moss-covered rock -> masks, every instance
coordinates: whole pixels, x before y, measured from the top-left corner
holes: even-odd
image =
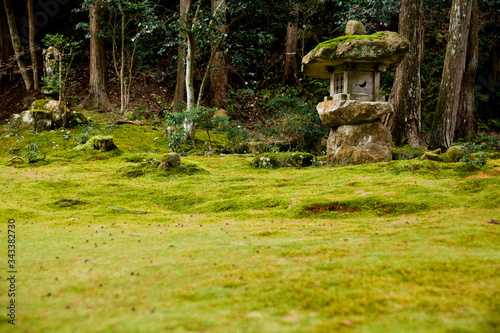
[[[52,117],[51,113],[44,110],[30,110],[28,111],[24,111],[19,114],[15,114],[11,116],[10,120],[12,128],[22,129],[42,131],[45,130],[50,130],[52,127]]]
[[[304,57],[302,61],[302,69],[305,75],[315,78],[325,79],[329,79],[331,74],[327,69],[327,67],[339,65],[347,61],[361,62],[382,63],[389,68],[397,66],[409,50],[409,43],[408,39],[394,32],[384,31],[369,35],[356,35],[344,36],[321,43]]]
[[[240,143],[238,147],[237,153],[241,154],[252,153],[250,154],[255,154],[257,155],[262,153],[268,151],[269,146],[264,142],[243,142],[245,143]]]
[[[78,150],[83,150],[83,151],[92,149],[96,149],[102,151],[109,151],[117,148],[113,141],[113,137],[109,136],[95,136],[91,138],[90,138],[85,144],[76,146],[75,149]]]
[[[446,157],[449,161],[456,162],[460,161],[464,156],[465,154],[465,152],[463,148],[459,146],[453,146],[448,149],[445,154],[446,154]]]
[[[408,160],[416,158],[420,158],[424,153],[426,150],[426,148],[414,148],[408,145],[401,147],[393,147],[392,150],[392,160]]]
[[[274,169],[284,167],[301,167],[310,166],[316,162],[316,157],[311,154],[303,152],[297,152],[293,153],[265,153],[258,156],[254,158],[252,162],[252,166],[256,168],[261,168]]]
[[[11,118],[11,123],[13,128],[18,128],[41,131],[45,130],[49,130],[55,127],[60,127],[64,125],[65,121],[67,126],[73,126],[87,123],[86,119],[82,114],[73,112],[69,110],[64,102],[59,103],[59,101],[46,99],[44,100],[36,100],[32,102],[29,111],[24,111],[18,115],[13,115]]]
[[[458,162],[465,156],[465,152],[463,148],[459,146],[454,146],[447,149],[446,153],[441,153],[441,149],[437,149],[433,151],[429,152],[424,152],[421,158],[423,160],[429,160],[443,162]]]
[[[166,171],[175,168],[179,167],[181,162],[179,154],[175,153],[169,153],[163,155],[161,161],[160,166],[159,164],[158,170],[162,171]]]

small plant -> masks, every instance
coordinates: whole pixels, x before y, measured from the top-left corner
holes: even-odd
[[[38,146],[36,143],[32,143],[25,146],[23,155],[22,156],[27,163],[34,163],[40,160],[41,159],[40,155],[40,151]]]
[[[175,113],[171,113],[167,115],[166,129],[168,134],[169,142],[169,148],[173,151],[177,152],[182,151],[182,146],[185,141],[187,135],[186,126],[184,125],[193,123],[199,128],[206,131],[209,141],[209,150],[211,150],[212,144],[210,132],[215,129],[220,129],[227,128],[228,124],[228,117],[224,116],[218,116],[214,117],[214,114],[217,110],[217,108],[208,108],[202,106],[198,107],[194,107],[190,109]]]
[[[488,153],[494,152],[499,150],[500,146],[500,142],[498,139],[490,137],[481,137],[471,142],[467,142],[462,144],[461,145],[464,155],[460,161],[465,163],[462,165],[463,170],[468,172],[477,170],[485,165],[488,157]]]

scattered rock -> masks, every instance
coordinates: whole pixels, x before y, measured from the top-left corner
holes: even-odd
[[[73,112],[68,109],[65,103],[54,100],[48,100],[34,100],[31,104],[30,109],[19,114],[15,114],[11,117],[10,121],[13,128],[19,128],[39,131],[52,129],[55,127],[62,127],[66,122],[66,126],[72,126],[87,123],[86,119],[82,114]]]
[[[124,211],[126,210],[122,208],[109,206],[108,208],[111,209],[119,211]]]
[[[113,138],[111,137],[100,137],[102,138],[98,138],[94,139],[94,148],[99,150],[102,151],[109,151],[117,148],[113,141]]]
[[[214,113],[213,117],[223,116],[224,117],[228,117],[227,111],[224,109],[219,109]]]
[[[439,148],[433,151],[426,152],[422,155],[421,160],[429,160],[443,162],[458,162],[464,157],[465,153],[462,147],[458,146],[454,146],[447,149],[447,151],[443,154]]]
[[[159,164],[158,170],[162,171],[166,171],[180,166],[180,158],[179,154],[175,153],[169,153],[163,155],[161,161],[160,166]]]
[[[114,143],[113,138],[110,136],[95,136],[91,138],[84,144],[80,145],[79,145],[74,148],[76,150],[84,150],[96,149],[102,151],[111,151],[109,150],[117,149],[117,147]]]
[[[353,20],[351,20],[347,22],[347,23],[345,32],[347,36],[356,35],[366,35],[366,29],[364,25],[361,22]]]
[[[461,160],[464,157],[465,153],[464,149],[462,147],[458,146],[453,146],[448,149],[445,154],[446,154],[447,161],[448,160],[452,162],[457,162]]]
[[[236,151],[240,154],[244,154],[248,153],[255,154],[257,155],[262,153],[268,151],[268,145],[264,142],[245,142],[239,144],[238,151]]]
[[[77,199],[66,198],[58,200],[54,204],[55,206],[64,207],[68,207],[75,206],[79,205],[86,204],[86,202],[81,201]]]
[[[392,150],[392,160],[408,160],[416,158],[419,158],[425,153],[426,149],[425,147],[416,147],[414,148],[408,145],[401,147],[393,147]]]

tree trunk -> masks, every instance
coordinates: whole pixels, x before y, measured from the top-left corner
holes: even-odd
[[[186,107],[189,111],[195,104],[194,79],[195,48],[195,43],[194,39],[193,28],[194,22],[196,18],[196,14],[191,20],[188,20],[188,16],[190,16],[192,7],[192,0],[188,0],[186,8],[186,25],[188,28],[186,32],[187,44],[186,67],[186,78],[185,82],[186,86],[186,96],[187,94]],[[197,13],[199,9],[199,5],[197,11]]]
[[[175,90],[174,96],[172,104],[172,112],[178,112],[181,108],[181,106],[184,101],[185,90],[186,82],[186,71],[184,59],[186,55],[186,47],[185,45],[186,41],[185,30],[186,26],[185,22],[183,18],[186,14],[186,10],[187,0],[180,0],[180,14],[179,12],[181,18],[180,23],[180,40],[178,47],[177,70],[177,74]]]
[[[298,3],[291,2],[291,10],[290,14],[292,18],[293,22],[289,22],[287,26],[287,33],[285,55],[285,66],[284,81],[283,81],[285,85],[295,85],[299,84],[297,72],[297,47],[298,29],[296,21],[298,15],[299,7]]]
[[[16,58],[19,69],[25,84],[26,91],[30,91],[32,87],[32,81],[31,77],[28,73],[27,67],[24,61],[20,58],[21,52],[21,45],[18,30],[16,24],[15,17],[10,0],[4,0],[4,5],[11,38],[12,44]]]
[[[460,95],[460,101],[458,111],[455,138],[463,138],[467,140],[473,139],[477,136],[474,127],[474,118],[475,100],[474,96],[475,86],[474,88],[476,72],[478,67],[479,50],[478,43],[478,0],[473,0],[473,4],[471,14],[469,34],[468,38],[466,62]]]
[[[465,68],[470,21],[471,12],[473,0],[453,0],[450,13],[450,22],[448,42],[439,94],[433,122],[429,147],[434,150],[438,148],[445,149],[452,146],[454,137],[463,76]]]
[[[126,110],[125,91],[125,80],[124,73],[125,67],[124,69],[125,63],[125,15],[121,8],[120,4],[119,7],[121,14],[121,59],[120,76],[119,74],[120,80],[121,103],[121,107],[120,110],[122,113]]]
[[[33,82],[35,91],[40,91],[39,83],[38,64],[36,51],[35,40],[35,32],[34,21],[33,17],[34,7],[33,0],[28,0],[27,8],[28,10],[29,32],[29,37],[30,53],[32,62],[33,70]]]
[[[108,111],[112,111],[114,108],[109,99],[106,89],[106,69],[105,56],[104,39],[99,36],[101,30],[101,26],[98,20],[98,4],[92,4],[89,11],[90,23],[90,70],[89,93],[85,99],[81,104],[85,109],[102,109]]]
[[[10,59],[14,53],[13,52],[9,37],[8,27],[4,13],[4,7],[0,5],[0,94],[2,94],[9,85],[9,76],[11,72],[8,65]]]
[[[222,51],[219,46],[218,49],[215,49],[218,45],[224,45],[224,41],[216,46],[212,44],[212,53],[215,53],[212,65],[210,69],[210,76],[212,100],[213,105],[219,108],[223,107],[225,95],[227,91],[228,80],[226,66],[226,55],[223,46]],[[213,15],[222,15],[223,23],[218,29],[223,35],[226,30],[226,0],[212,0],[212,11]],[[221,9],[221,14],[214,12],[220,7]],[[219,37],[224,39],[226,37]]]
[[[187,97],[186,102],[186,109],[189,110],[195,106],[194,77],[195,49],[195,43],[193,30],[195,22],[200,6],[198,5],[196,12],[190,20],[192,5],[193,0],[187,0],[185,20],[186,20],[185,24],[187,28],[186,32],[187,44],[186,67],[186,78],[185,82],[186,86],[186,93]],[[183,126],[186,133],[187,133],[195,147],[195,124],[187,119],[185,119]]]
[[[395,113],[389,116],[392,120],[389,124],[393,140],[397,145],[401,145],[405,141],[413,147],[421,147],[425,146],[425,141],[422,130],[421,117],[421,84],[420,65],[423,57],[422,50],[422,37],[423,31],[422,24],[424,0],[402,0],[399,19],[399,33],[410,40],[410,50],[396,70],[395,79],[389,101],[395,106]]]

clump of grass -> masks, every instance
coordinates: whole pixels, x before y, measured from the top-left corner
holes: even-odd
[[[204,169],[192,163],[182,163],[179,167],[170,169],[165,171],[158,170],[161,160],[161,156],[158,160],[156,156],[146,160],[146,158],[141,159],[137,159],[137,157],[127,158],[132,161],[141,160],[141,162],[137,162],[131,165],[126,165],[118,169],[117,173],[121,176],[129,178],[134,178],[144,176],[149,176],[155,178],[166,178],[176,176],[188,176],[200,173],[207,173]],[[146,157],[146,155],[142,155],[142,157]]]

